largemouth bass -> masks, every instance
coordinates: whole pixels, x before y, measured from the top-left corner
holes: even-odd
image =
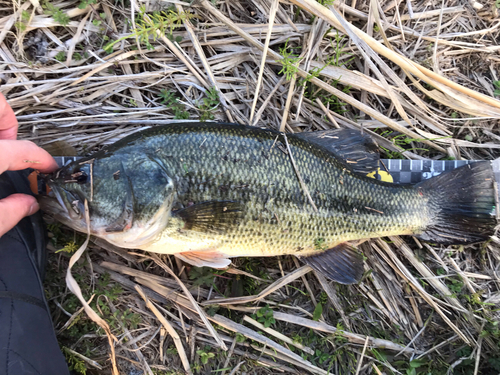
[[[293,254],[337,282],[348,284],[359,280],[363,272],[363,257],[353,246],[358,240],[395,235],[413,235],[423,240],[441,244],[466,244],[485,240],[492,234],[496,221],[492,214],[495,204],[494,178],[489,162],[473,163],[412,186],[387,183],[365,176],[378,168],[378,150],[370,138],[354,130],[345,129],[285,135],[275,131],[239,125],[214,123],[184,123],[157,127],[133,134],[94,154],[67,165],[47,178],[52,197],[41,197],[41,207],[63,223],[80,232],[87,232],[84,203],[88,203],[90,233],[120,247],[175,255],[192,265],[222,268],[230,264],[229,258],[243,256],[272,256]]]

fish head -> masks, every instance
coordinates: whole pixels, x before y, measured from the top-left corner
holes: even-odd
[[[55,219],[72,228],[78,231],[87,232],[87,225],[85,219],[85,207],[84,202],[90,200],[90,181],[89,183],[90,168],[89,164],[81,165],[77,163],[72,163],[45,177],[45,181],[50,191],[45,195],[40,196],[39,200],[42,210],[52,215]]]
[[[100,237],[117,246],[129,248],[146,248],[167,225],[175,195],[174,179],[169,176],[168,170],[162,162],[153,157],[139,153],[123,154],[118,153],[101,158],[94,158],[76,161],[62,168],[45,179],[51,190],[48,196],[41,197],[40,204],[43,210],[53,215],[55,219],[78,231],[87,233],[87,223],[85,211],[85,202],[87,202],[90,220],[89,224],[90,234]]]

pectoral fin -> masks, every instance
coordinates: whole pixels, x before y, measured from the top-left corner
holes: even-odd
[[[208,202],[198,203],[174,213],[174,216],[181,218],[184,222],[186,226],[182,229],[202,232],[224,233],[232,227],[239,225],[239,220],[242,213],[243,207],[239,202],[227,201],[210,201]]]
[[[300,257],[301,260],[310,266],[315,270],[326,276],[332,280],[342,284],[353,284],[358,282],[361,278],[363,274],[363,256],[358,250],[347,243],[343,243],[335,247],[322,251],[320,250],[316,253],[309,256],[304,256]]]
[[[231,264],[231,260],[230,260],[222,254],[216,251],[207,250],[209,251],[194,251],[178,253],[174,255],[185,262],[197,267],[225,268]]]

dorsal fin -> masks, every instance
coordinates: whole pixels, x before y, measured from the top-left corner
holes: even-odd
[[[296,133],[295,136],[320,147],[331,153],[337,158],[344,162],[355,172],[365,175],[374,171],[378,170],[380,157],[377,144],[368,135],[353,129],[335,129],[329,130],[312,132]]]

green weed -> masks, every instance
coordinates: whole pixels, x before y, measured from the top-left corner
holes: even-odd
[[[313,313],[313,320],[318,321],[320,318],[323,312],[323,304],[318,302]]]
[[[247,338],[243,335],[239,333],[237,333],[236,336],[236,341],[239,343],[243,343],[246,339]]]
[[[318,364],[322,364],[332,356],[327,352],[324,352],[319,349],[317,349],[315,350],[316,360],[320,363]]]
[[[79,9],[84,9],[88,6],[92,4],[96,4],[98,2],[95,0],[82,0],[78,6]]]
[[[179,100],[173,92],[168,90],[161,90],[160,95],[162,99],[162,103],[168,107],[173,111],[175,119],[189,119],[189,112],[186,111],[184,107],[179,101]]]
[[[49,2],[45,2],[42,6],[43,10],[44,8],[44,13],[48,15],[53,17],[55,21],[64,26],[68,25],[69,21],[70,21],[70,17],[59,8],[54,6],[54,5]]]
[[[407,375],[416,375],[417,373],[417,369],[418,369],[426,365],[427,363],[428,362],[424,359],[415,359],[409,362],[410,369],[408,370],[407,371]]]
[[[354,60],[354,56],[344,61],[341,61],[341,57],[342,57],[346,54],[343,50],[348,42],[348,39],[346,39],[345,35],[340,35],[336,31],[335,39],[330,41],[331,46],[334,50],[334,54],[327,60],[327,64],[330,65],[340,67],[347,66]],[[352,55],[348,53],[347,55]]]
[[[388,159],[405,159],[405,158],[402,153],[396,151],[392,151],[382,146],[379,146],[382,151],[384,151]]]
[[[216,314],[220,307],[219,305],[210,305],[207,307],[206,314],[212,317]]]
[[[173,40],[173,30],[178,27],[182,26],[182,22],[198,17],[190,13],[182,12],[178,13],[170,9],[166,11],[157,11],[146,15],[145,7],[141,7],[136,22],[136,28],[132,29],[132,33],[107,44],[104,48],[109,54],[112,50],[114,45],[128,38],[135,37],[150,50],[154,49],[149,40],[153,38],[154,42],[158,37],[158,35],[167,37],[171,40]],[[180,42],[181,38],[174,41]]]
[[[284,47],[280,48],[280,54],[284,57],[279,61],[283,66],[279,73],[280,74],[284,74],[287,80],[290,81],[293,77],[298,71],[298,63],[300,59],[297,55],[293,53],[291,49],[288,45],[288,39],[285,43]]]
[[[206,96],[198,105],[198,110],[200,113],[200,121],[214,120],[214,116],[213,112],[220,102],[219,98],[219,94],[216,88],[213,87],[206,91]]]
[[[316,67],[309,71],[309,75],[301,82],[302,86],[310,82],[312,78],[317,78],[324,69],[329,66],[333,66],[340,67],[345,66],[349,64],[354,60],[354,56],[347,60],[341,62],[341,57],[345,54],[342,50],[348,41],[344,41],[345,36],[339,35],[337,31],[335,38],[335,45],[333,40],[330,40],[330,43],[334,50],[334,53],[329,57],[324,66],[320,68]],[[338,80],[333,83],[335,88],[338,82]]]
[[[18,21],[20,22],[16,22],[14,26],[15,26],[18,31],[23,32],[26,30],[27,26],[25,23]]]
[[[196,353],[200,356],[200,360],[203,365],[207,364],[209,360],[210,359],[215,357],[215,353],[211,352],[208,351],[212,348],[208,345],[207,344],[204,348],[204,349],[197,350]]]
[[[291,338],[292,338],[292,339],[295,343],[302,344],[304,339],[303,340],[303,336],[296,333],[294,333]]]
[[[415,359],[407,363],[404,361],[398,361],[394,362],[394,365],[398,364],[398,368],[406,368],[406,372],[403,374],[408,375],[427,375],[427,371],[422,368],[428,365],[427,360],[421,359]]]
[[[253,318],[264,325],[265,328],[269,328],[271,325],[276,323],[275,319],[273,316],[273,310],[268,306],[266,306],[256,311],[256,313],[252,315]]]
[[[166,354],[172,356],[176,356],[178,355],[178,351],[176,347],[174,346],[169,346],[169,347],[166,352]]]
[[[20,31],[22,32],[26,30],[27,26],[27,24],[29,21],[31,17],[31,13],[25,10],[24,9],[21,13],[21,16],[19,21],[15,23],[15,27]]]
[[[456,297],[462,290],[464,286],[464,284],[460,276],[457,276],[457,278],[448,278],[446,284],[450,290],[453,294],[452,297]]]
[[[500,358],[496,357],[492,357],[494,358],[488,358],[488,361],[490,365],[495,371],[500,372]]]
[[[69,242],[62,248],[56,251],[56,253],[62,252],[66,253],[71,254],[77,251],[80,246],[78,245],[73,241]]]
[[[392,130],[386,130],[379,133],[382,137],[389,139],[392,143],[408,151],[429,151],[429,149],[416,147],[407,147],[412,146],[412,142],[421,142],[425,139],[417,138],[411,138],[403,134],[400,134],[391,138],[390,137],[393,132]],[[381,146],[380,149],[384,151],[389,159],[404,159],[404,156],[400,152],[396,151],[392,151],[388,149]],[[450,138],[448,137],[438,137],[437,139],[446,138]],[[379,129],[375,129],[376,133]]]
[[[86,375],[87,369],[85,362],[81,359],[73,354],[72,352],[68,350],[68,348],[63,346],[62,351],[66,359],[68,366],[69,371],[73,371],[78,374],[85,375]]]
[[[347,338],[343,335],[344,329],[343,324],[340,322],[338,322],[336,326],[337,331],[335,333],[334,337],[334,341],[336,345],[341,345],[347,342],[348,341]]]
[[[494,91],[494,95],[496,96],[500,96],[500,81],[493,81],[493,83],[496,88]],[[497,0],[497,4],[499,4],[500,2],[500,0]],[[500,9],[500,6],[496,5],[499,7]]]
[[[47,227],[51,235],[51,241],[55,248],[61,248],[55,252],[57,253],[63,253],[72,254],[82,245],[85,240],[84,236],[71,231],[63,232],[59,223],[54,224],[49,224]]]
[[[335,112],[341,114],[346,111],[344,108],[347,104],[339,100],[339,98],[313,86],[310,81],[314,78],[319,77],[321,73],[326,67],[331,66],[341,67],[349,65],[353,60],[354,56],[348,59],[341,58],[346,54],[343,50],[347,42],[344,36],[338,34],[337,32],[333,40],[329,40],[334,51],[329,58],[321,68],[317,67],[310,70],[308,76],[299,83],[306,86],[305,96],[313,102],[317,97],[322,101],[324,105],[328,107]],[[330,81],[330,85],[339,90],[339,85],[340,79]],[[345,86],[340,90],[348,95],[351,86]]]
[[[453,374],[473,374],[475,366],[475,360],[472,356],[472,349],[468,346],[464,346],[464,347],[456,351],[457,358],[463,358],[462,362],[457,366],[455,368]]]
[[[65,53],[61,51],[59,52],[58,52],[56,56],[53,57],[58,61],[62,62],[66,61],[66,53]]]
[[[499,321],[497,320],[489,320],[487,324],[485,324],[481,333],[481,337],[488,337],[493,338],[498,344],[496,345],[500,345],[500,336]]]
[[[328,296],[323,290],[320,295],[318,299],[317,304],[313,313],[313,320],[318,321],[323,313],[323,309],[326,304],[328,300]]]
[[[25,10],[23,10],[21,14],[21,20],[24,22],[28,22],[31,16],[30,12],[29,12]]]
[[[225,272],[223,271],[218,271],[213,269],[209,267],[192,267],[189,273],[189,279],[193,281],[193,286],[197,287],[200,286],[204,286],[209,287],[213,286],[214,282],[214,277]]]
[[[106,13],[102,12],[104,13],[99,13],[99,18],[92,20],[92,24],[97,27],[101,26],[102,22],[105,21],[106,17]]]

